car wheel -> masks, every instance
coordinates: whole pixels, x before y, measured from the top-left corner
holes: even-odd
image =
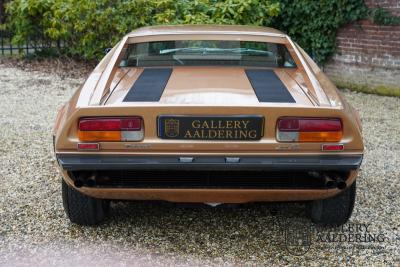
[[[339,226],[347,222],[350,217],[352,213],[355,201],[356,191],[356,181],[351,186],[339,194],[327,199],[318,200],[311,202],[310,207],[310,213],[311,219],[314,223],[319,224],[326,225]]]
[[[64,209],[71,222],[81,225],[96,225],[100,223],[105,219],[110,207],[110,202],[106,200],[98,199],[91,197],[85,195],[81,193],[73,188],[68,186],[66,182],[62,179],[62,196]]]

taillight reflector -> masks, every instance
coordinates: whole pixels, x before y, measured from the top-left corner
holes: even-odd
[[[96,117],[91,118],[84,118],[80,119],[78,127],[79,128],[78,135],[79,140],[87,142],[96,141],[96,142],[101,141],[107,142],[108,141],[139,141],[143,139],[144,134],[143,123],[140,117]]]
[[[322,145],[322,150],[325,151],[340,151],[344,150],[344,145],[342,144],[326,144]]]
[[[342,123],[340,119],[336,118],[307,118],[288,117],[284,118],[280,118],[277,123],[277,137],[278,141],[289,142],[337,142],[341,140],[343,135],[342,130]]]
[[[77,147],[79,148],[77,149],[84,150],[99,150],[99,144],[97,143],[78,143]]]

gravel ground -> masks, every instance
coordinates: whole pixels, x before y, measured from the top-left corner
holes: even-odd
[[[55,166],[52,150],[51,129],[58,107],[70,97],[77,86],[83,82],[83,78],[71,78],[34,71],[25,71],[0,64],[0,229],[0,265],[8,266],[53,265],[62,266],[95,264],[99,266],[154,265],[316,265],[384,265],[395,266],[400,264],[400,205],[399,201],[400,99],[348,92],[344,92],[345,97],[360,111],[364,126],[366,153],[358,183],[357,204],[349,223],[342,228],[317,228],[308,223],[302,203],[284,204],[253,204],[217,207],[176,205],[160,202],[125,202],[113,203],[111,218],[98,228],[71,225],[62,208],[60,185],[61,178]],[[304,233],[311,236],[311,245],[295,249],[285,245],[285,237],[295,229],[304,229]],[[361,235],[364,239],[354,241],[355,234]]]

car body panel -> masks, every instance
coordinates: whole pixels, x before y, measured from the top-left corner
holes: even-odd
[[[283,104],[250,106],[215,106],[193,105],[170,105],[158,103],[136,103],[134,110],[128,103],[124,106],[107,106],[80,108],[75,110],[68,118],[63,127],[66,127],[56,135],[57,144],[56,149],[59,153],[76,152],[76,146],[78,141],[77,132],[78,121],[80,117],[103,116],[138,116],[144,118],[145,136],[144,140],[140,142],[144,147],[131,149],[131,146],[138,142],[100,142],[101,152],[129,152],[133,153],[144,152],[150,153],[173,152],[179,149],[178,153],[202,153],[206,151],[230,153],[229,149],[234,153],[288,153],[288,149],[292,153],[321,153],[321,143],[305,143],[285,144],[277,141],[275,123],[278,118],[284,116],[294,116],[311,117],[316,115],[316,108],[304,107],[294,107],[290,104],[284,105]],[[157,116],[162,115],[217,115],[261,115],[265,117],[264,136],[261,140],[255,142],[219,141],[191,141],[189,145],[187,140],[161,140],[157,134]],[[342,119],[344,125],[342,142],[345,146],[345,151],[339,153],[363,153],[363,147],[362,138],[351,110],[345,112],[341,109],[335,108],[318,108],[318,117],[338,117]],[[286,149],[289,145],[293,147]]]
[[[127,189],[111,188],[88,188],[82,187],[77,189],[82,193],[96,198],[105,199],[132,200],[163,200],[173,202],[204,203],[236,203],[259,202],[296,201],[308,201],[329,198],[341,192],[339,189],[324,189],[316,190],[296,189],[292,190],[284,189],[271,189],[267,190],[247,189],[156,189],[134,188]],[[357,175],[357,171],[352,171],[349,176],[346,182],[348,187],[355,182]],[[75,187],[73,181],[66,171],[62,171],[63,177],[69,186]]]
[[[257,98],[249,80],[245,73],[246,68],[236,67],[174,67],[171,75],[166,86],[159,102],[161,104],[169,104],[174,105],[178,104],[211,105],[257,105],[261,104]],[[112,83],[112,91],[107,100],[103,102],[106,105],[118,105],[127,103],[122,103],[124,98],[143,71],[143,68],[131,68],[118,71]],[[290,94],[296,99],[296,106],[314,106],[314,104],[307,95],[306,96],[300,86],[293,77],[299,74],[294,70],[275,69],[274,72],[289,90]],[[138,103],[130,103],[135,106]]]
[[[53,131],[56,156],[65,155],[87,155],[151,157],[170,156],[174,157],[225,156],[233,157],[266,156],[310,157],[327,155],[354,156],[362,156],[364,148],[361,132],[361,123],[357,111],[347,103],[333,84],[307,54],[286,35],[274,29],[259,27],[235,26],[158,26],[139,29],[125,36],[102,60],[66,105],[62,107],[57,115]],[[193,40],[243,40],[281,43],[286,45],[297,66],[296,68],[276,68],[272,69],[294,99],[295,103],[260,102],[245,72],[246,67],[186,66],[172,66],[172,72],[159,101],[147,102],[125,102],[124,98],[142,73],[144,68],[138,67],[118,67],[127,45],[132,43],[162,40]],[[328,197],[339,193],[338,189],[310,190],[300,190],[266,189],[262,190],[192,189],[138,189],[92,188],[82,187],[76,189],[91,196],[103,198],[134,199],[161,199],[171,201],[206,202],[228,202],[309,200]],[[261,139],[256,141],[190,140],[168,140],[158,137],[157,122],[159,115],[200,116],[210,116],[255,115],[264,117],[263,135]],[[343,124],[343,137],[340,143],[344,145],[344,151],[321,151],[322,143],[287,143],[277,141],[276,123],[279,118],[287,116],[304,117],[340,118]],[[138,116],[143,119],[144,131],[144,140],[133,142],[99,142],[99,152],[77,150],[79,139],[77,134],[79,118],[92,116],[97,117],[124,116]],[[349,186],[355,179],[358,170],[349,170],[345,181]],[[64,179],[74,187],[70,174],[60,166]]]

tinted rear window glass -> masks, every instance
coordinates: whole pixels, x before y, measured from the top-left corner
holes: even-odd
[[[181,40],[177,41],[164,41],[129,44],[125,57],[121,62],[121,66],[149,67],[162,66],[244,66],[267,67],[295,67],[295,64],[285,45],[275,43],[244,41],[226,41],[204,40]]]

